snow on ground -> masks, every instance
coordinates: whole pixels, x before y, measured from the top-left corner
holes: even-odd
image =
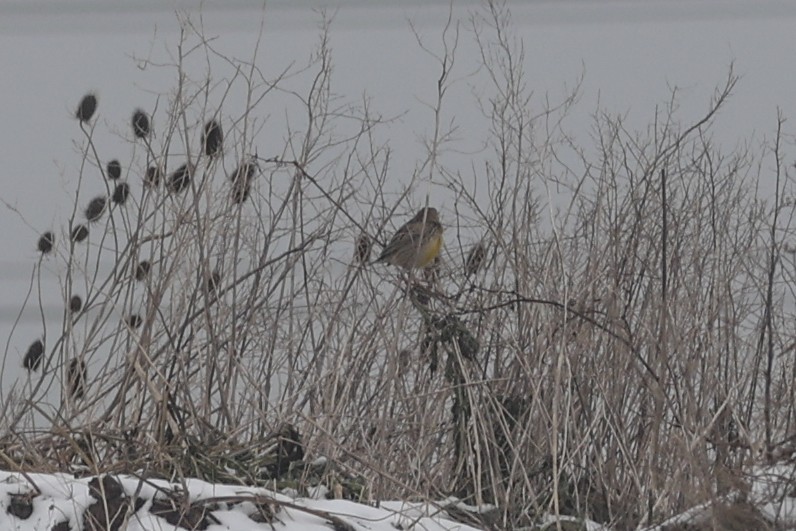
[[[472,507],[452,498],[437,503],[389,501],[373,505],[340,499],[323,499],[326,491],[316,491],[317,498],[299,497],[260,488],[210,483],[196,479],[188,479],[183,483],[154,479],[142,479],[129,475],[76,478],[69,474],[51,474],[0,472],[0,530],[31,531],[125,530],[134,531],[170,531],[179,529],[252,531],[258,530],[315,531],[389,531],[402,530],[435,531],[477,531],[476,527],[453,521],[443,507],[452,507],[470,514],[494,510],[494,506]],[[751,507],[756,522],[776,525],[778,530],[796,528],[796,469],[793,464],[756,467],[749,471],[750,488],[747,494],[733,493],[711,503],[700,504],[646,530],[665,531],[704,524],[732,505]],[[609,527],[567,516],[541,518],[533,529],[556,529],[555,520],[590,531],[610,531]],[[738,516],[729,516],[730,520],[737,523]]]
[[[796,480],[796,469],[793,464],[775,464],[755,468],[752,472],[753,481],[750,496],[752,503],[768,518],[784,526],[796,527],[796,501],[794,487]]]
[[[175,496],[178,506],[173,509],[168,499],[170,494],[182,492],[183,485],[162,480],[145,480],[123,475],[112,478],[108,475],[101,481],[95,478],[76,479],[67,474],[29,474],[0,472],[0,529],[23,531],[58,531],[90,529],[126,529],[130,531],[153,531],[182,529],[233,530],[239,531],[262,530],[314,531],[345,530],[392,531],[403,529],[438,531],[470,531],[476,528],[449,520],[436,506],[426,503],[386,502],[377,507],[345,500],[294,498],[260,488],[213,484],[195,479],[185,480],[188,496]],[[122,526],[128,507],[135,507],[135,512],[127,515],[126,527]],[[92,518],[103,524],[91,524]]]

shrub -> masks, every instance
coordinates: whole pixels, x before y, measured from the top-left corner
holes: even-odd
[[[469,20],[486,80],[473,103],[489,122],[478,155],[456,149],[456,127],[444,104],[456,83],[452,70],[460,32],[454,21],[443,30],[435,101],[429,107],[435,124],[419,169],[398,187],[390,181],[390,146],[377,143],[390,129],[369,107],[334,95],[327,24],[307,68],[269,78],[249,63],[231,57],[220,63],[223,91],[184,74],[197,49],[214,56],[213,43],[187,24],[173,69],[181,80],[160,114],[132,124],[135,136],[161,142],[131,142],[128,169],[143,182],[98,183],[107,188],[81,211],[91,226],[92,244],[63,253],[63,300],[71,302],[54,337],[33,344],[22,360],[25,368],[42,371],[24,399],[5,388],[7,453],[25,463],[53,463],[67,469],[78,454],[99,470],[148,467],[163,475],[190,474],[222,479],[271,484],[281,474],[310,475],[302,459],[323,455],[353,477],[347,492],[376,497],[456,495],[471,504],[494,504],[493,521],[508,529],[530,524],[545,511],[587,516],[624,529],[646,524],[726,492],[758,448],[772,456],[792,431],[794,383],[792,293],[796,264],[789,249],[796,203],[787,196],[793,185],[784,161],[781,118],[773,142],[758,150],[724,151],[709,136],[738,79],[731,70],[703,116],[681,118],[675,100],[641,132],[630,132],[624,120],[599,111],[593,118],[594,146],[577,145],[563,125],[579,93],[564,94],[556,106],[534,98],[529,88],[521,42],[512,36],[509,13],[501,3],[491,2]],[[447,244],[441,258],[427,275],[368,264],[373,245],[380,245],[427,200],[440,208]],[[281,146],[256,146],[264,108],[290,117]],[[95,134],[83,127],[97,105],[84,99],[78,111],[85,167],[103,168]],[[76,243],[89,234],[74,218],[64,221]],[[106,169],[109,179],[122,177],[119,163]],[[760,193],[759,181],[773,182],[771,196]],[[284,426],[290,426],[291,451],[285,451]],[[220,123],[236,124],[225,140]]]

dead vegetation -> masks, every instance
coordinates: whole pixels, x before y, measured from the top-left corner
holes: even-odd
[[[481,517],[496,529],[529,526],[544,512],[580,515],[624,529],[653,523],[727,492],[744,493],[746,464],[787,457],[794,428],[794,217],[796,205],[781,116],[772,139],[754,147],[725,150],[712,140],[712,130],[738,79],[731,70],[701,117],[678,117],[676,97],[654,115],[646,131],[628,131],[622,118],[597,112],[590,145],[575,143],[564,127],[577,91],[553,105],[535,98],[529,87],[521,42],[511,35],[509,11],[499,2],[489,2],[466,23],[448,22],[439,50],[417,39],[439,61],[438,100],[429,107],[436,122],[425,159],[399,188],[390,182],[390,148],[375,139],[391,125],[368,107],[335,95],[327,25],[307,68],[271,75],[254,59],[224,58],[232,72],[212,89],[184,78],[153,114],[134,120],[126,167],[107,167],[108,178],[126,178],[124,193],[103,178],[105,155],[93,143],[101,128],[90,126],[104,103],[89,93],[79,105],[75,127],[83,154],[81,199],[60,232],[45,241],[68,271],[60,280],[68,313],[29,349],[19,385],[3,390],[2,453],[5,467],[14,470],[79,470],[91,475],[140,469],[153,477],[190,477],[301,490],[323,484],[333,496],[365,500],[399,497],[438,500],[453,495],[471,505],[495,506]],[[447,249],[431,275],[410,275],[367,264],[373,243],[383,244],[399,215],[423,206],[425,193],[440,204]],[[490,126],[482,150],[462,167],[445,104],[461,35],[474,38],[488,82],[476,101]],[[256,146],[265,103],[286,92],[295,116],[279,147]],[[221,56],[188,20],[174,67],[180,75],[193,60]],[[5,365],[24,363],[7,349]],[[13,342],[27,346],[34,338],[13,337]]]

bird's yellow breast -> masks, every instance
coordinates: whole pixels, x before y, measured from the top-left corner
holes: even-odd
[[[438,256],[442,246],[443,240],[442,233],[428,240],[418,254],[418,258],[416,263],[417,267],[423,268],[432,263],[437,256]]]

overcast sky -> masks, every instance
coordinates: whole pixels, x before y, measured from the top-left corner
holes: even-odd
[[[582,98],[569,125],[578,141],[589,144],[589,117],[599,105],[614,113],[629,113],[630,123],[642,128],[675,86],[681,88],[682,117],[704,111],[715,86],[725,80],[730,62],[743,78],[721,120],[720,140],[727,145],[751,138],[760,139],[774,131],[777,105],[790,117],[796,116],[796,76],[793,53],[796,36],[796,2],[767,0],[745,1],[688,0],[670,1],[541,0],[511,3],[518,34],[524,39],[529,80],[540,99],[557,99],[583,74]],[[0,197],[19,212],[0,205],[0,294],[0,338],[5,339],[25,292],[32,265],[37,258],[36,241],[41,232],[62,226],[69,215],[80,160],[73,142],[80,137],[72,113],[81,96],[91,89],[100,95],[101,127],[110,132],[124,132],[134,107],[152,108],[159,94],[173,89],[174,75],[140,68],[140,59],[162,57],[175,46],[179,28],[172,5],[194,11],[199,2],[72,0],[68,2],[0,0],[0,155],[3,184]],[[397,178],[411,172],[423,154],[420,138],[432,125],[427,109],[418,103],[433,98],[437,72],[434,62],[420,50],[407,21],[412,20],[426,39],[436,46],[447,12],[448,2],[401,2],[364,0],[268,2],[264,10],[258,1],[205,1],[204,20],[207,33],[217,37],[216,45],[230,55],[250,56],[263,18],[265,33],[260,61],[267,72],[274,74],[292,62],[305,60],[317,40],[318,15],[312,9],[323,5],[335,13],[331,34],[335,66],[334,91],[353,101],[368,93],[376,109],[387,115],[402,115],[402,119],[389,129],[388,138],[396,153],[391,171]],[[472,109],[467,107],[467,82],[446,110],[465,126]],[[455,0],[454,15],[466,24],[469,10],[476,8],[479,2]],[[125,145],[120,138],[108,138],[99,143],[106,152],[125,154]],[[25,330],[9,346],[9,355],[27,348],[29,333]],[[472,71],[464,45],[459,74]]]

